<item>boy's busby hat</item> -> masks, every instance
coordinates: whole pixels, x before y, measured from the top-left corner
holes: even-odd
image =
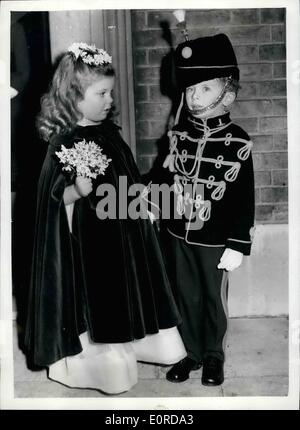
[[[179,86],[183,89],[201,82],[217,78],[230,76],[234,79],[239,80],[239,70],[236,57],[230,41],[225,34],[219,34],[209,37],[203,37],[192,40],[185,41],[184,43],[179,44],[175,51],[175,64],[177,71],[177,75]]]

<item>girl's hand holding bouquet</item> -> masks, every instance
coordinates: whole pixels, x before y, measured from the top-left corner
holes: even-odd
[[[66,188],[64,196],[65,204],[69,204],[81,197],[86,197],[92,190],[92,179],[95,179],[99,175],[104,175],[111,159],[108,159],[105,154],[102,154],[102,150],[94,141],[86,142],[85,139],[83,141],[75,143],[74,147],[67,149],[65,146],[61,145],[61,152],[57,151],[56,154],[63,165],[62,170],[73,172],[76,174],[75,184]]]
[[[92,181],[90,178],[80,177],[82,176],[77,176],[75,180],[74,188],[79,195],[81,197],[85,197],[91,193],[93,187],[92,186]]]

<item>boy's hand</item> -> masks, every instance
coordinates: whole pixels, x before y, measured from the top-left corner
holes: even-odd
[[[241,265],[243,257],[243,255],[241,252],[230,249],[231,248],[226,248],[220,260],[220,262],[217,267],[217,268],[222,269],[224,269],[228,271],[231,271],[237,268]]]
[[[175,170],[174,164],[175,156],[173,154],[169,154],[164,161],[163,166],[163,168],[169,168],[170,172],[174,172]]]
[[[90,178],[86,178],[78,176],[76,178],[74,186],[76,191],[81,197],[85,197],[91,193],[92,189],[92,182]]]

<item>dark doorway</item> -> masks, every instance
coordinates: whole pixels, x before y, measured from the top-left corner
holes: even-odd
[[[47,90],[52,69],[50,50],[48,12],[11,12],[11,87],[19,93],[11,99],[11,168],[12,226],[12,267],[13,289],[17,310],[17,320],[20,333],[22,332],[26,319],[27,300],[29,287],[31,260],[34,229],[36,193],[38,178],[47,146],[39,139],[35,125],[36,116],[39,111],[41,95]]]

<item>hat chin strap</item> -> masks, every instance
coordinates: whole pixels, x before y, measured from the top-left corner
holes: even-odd
[[[198,115],[206,113],[216,108],[222,101],[224,97],[228,87],[231,81],[231,77],[229,78],[228,78],[221,92],[217,98],[214,102],[207,106],[202,108],[190,109],[187,106],[187,109],[193,116]]]

